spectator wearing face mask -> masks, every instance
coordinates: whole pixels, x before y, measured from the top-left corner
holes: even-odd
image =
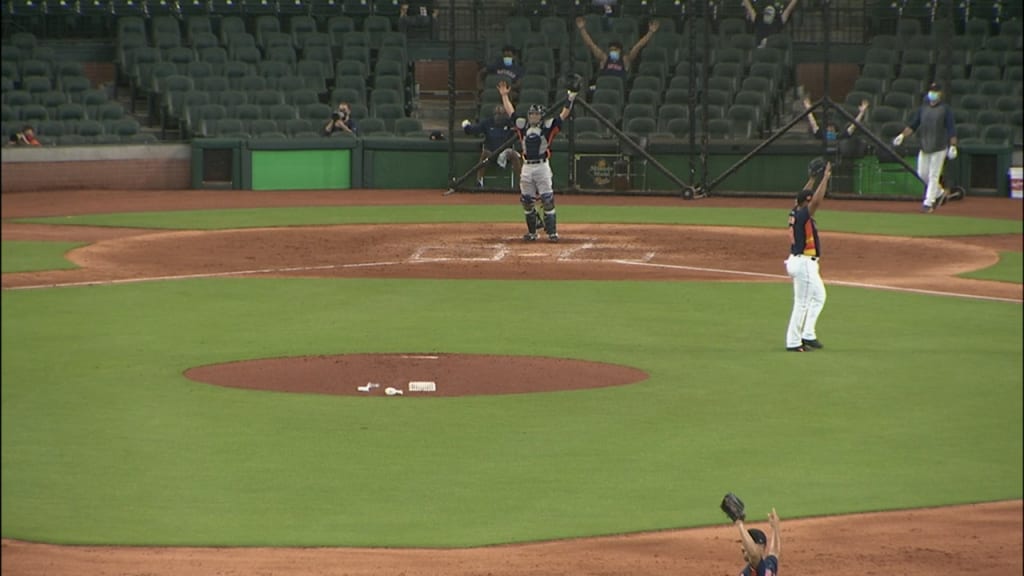
[[[799,0],[790,0],[779,16],[776,7],[770,3],[764,8],[760,18],[750,0],[743,0],[743,5],[746,11],[748,21],[752,23],[758,48],[765,46],[769,36],[779,33],[789,21],[798,1]]]
[[[813,113],[807,115],[807,119],[813,136],[818,139],[825,141],[830,151],[838,150],[838,141],[849,138],[853,135],[856,130],[856,124],[850,123],[845,130],[839,131],[838,127],[834,121],[830,120],[827,121],[823,132]],[[863,99],[858,108],[858,113],[855,118],[857,122],[861,122],[869,107],[869,102]],[[803,103],[806,109],[810,109],[812,105],[811,101],[809,97],[805,97]]]
[[[501,57],[495,62],[481,69],[478,78],[478,86],[480,89],[487,88],[494,88],[494,86],[483,86],[484,81],[487,76],[491,74],[495,74],[508,83],[512,92],[513,96],[518,93],[522,79],[525,74],[524,68],[520,65],[515,48],[509,44],[503,47]]]
[[[638,40],[628,53],[624,53],[622,44],[617,41],[609,42],[608,53],[601,49],[594,41],[587,30],[585,17],[577,17],[576,24],[583,41],[598,61],[598,75],[609,76],[617,76],[626,79],[634,62],[644,47],[648,44],[660,25],[658,20],[651,20],[648,25],[648,32]]]
[[[901,146],[905,138],[916,132],[920,148],[917,159],[917,170],[919,178],[925,183],[925,193],[921,209],[925,213],[932,213],[940,205],[945,192],[940,182],[944,165],[946,159],[953,160],[958,156],[958,141],[953,111],[943,100],[942,86],[933,82],[929,87],[924,103],[912,113],[906,126],[894,139],[892,143],[895,148]]]

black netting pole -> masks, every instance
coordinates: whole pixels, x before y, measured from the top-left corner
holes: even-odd
[[[455,0],[449,0],[448,13],[449,42],[448,67],[448,178],[450,183],[455,177],[455,118],[456,96],[456,21]]]
[[[704,42],[701,75],[701,85],[702,91],[707,89],[710,72],[711,62],[712,36],[710,16],[706,2],[701,2],[704,37]],[[703,194],[707,194],[709,190],[707,186],[709,150],[710,145],[709,136],[709,105],[706,98],[702,98],[703,102],[703,108],[701,120],[702,128],[701,151],[701,184],[700,189]]]
[[[821,131],[821,142],[823,155],[827,157],[828,141],[826,137],[824,137],[832,110],[833,104],[830,93],[830,60],[831,38],[831,13],[829,9],[830,4],[830,0],[822,0],[823,22],[823,54],[824,58],[823,67],[823,96],[822,100],[824,104],[822,117],[820,125]]]
[[[575,112],[573,111],[568,118],[568,146],[567,150],[568,158],[568,189],[573,190],[579,189],[576,179],[576,157],[575,148],[576,140],[575,117]],[[566,84],[568,87],[568,80],[575,72],[575,50],[577,31],[575,24],[576,12],[575,7],[575,3],[570,3],[569,18],[568,25],[571,31],[569,35],[567,48],[568,52],[568,57],[562,55],[562,61],[567,63],[569,67],[569,71],[563,71],[563,75],[567,80]],[[585,86],[581,91],[585,92]]]
[[[689,24],[689,32],[687,36],[689,60],[689,86],[687,107],[688,109],[689,155],[690,182],[696,182],[696,164],[694,160],[694,154],[697,149],[696,134],[696,104],[698,100],[701,75],[698,70],[696,58],[696,39],[693,33],[693,8],[696,2],[691,0],[687,16],[683,21],[683,32],[687,31],[687,19]]]
[[[937,68],[936,72],[936,76],[941,78],[943,87],[947,95],[947,101],[951,105],[953,101],[952,98],[959,96],[952,93],[952,78],[953,56],[952,49],[955,31],[955,8],[953,2],[948,2],[948,16],[950,37],[946,38],[941,42],[940,53],[940,64],[941,68]],[[935,27],[933,22],[932,34],[935,35]]]

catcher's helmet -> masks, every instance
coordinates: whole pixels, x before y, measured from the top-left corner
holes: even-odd
[[[767,545],[767,539],[766,535],[762,530],[756,529],[748,529],[748,533],[751,537],[754,542],[761,545]]]
[[[540,114],[544,114],[545,110],[544,106],[539,104],[534,104],[529,107],[528,112],[530,115],[535,113]]]

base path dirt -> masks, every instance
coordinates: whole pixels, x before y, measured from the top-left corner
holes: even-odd
[[[444,198],[436,191],[261,192],[205,191],[73,191],[2,194],[2,239],[88,242],[68,255],[79,269],[1,275],[4,289],[197,277],[248,276],[548,279],[694,280],[788,282],[782,265],[787,243],[785,229],[577,224],[571,220],[572,205],[689,205],[677,198],[560,196],[562,243],[522,243],[520,224],[449,224],[324,226],[200,232],[15,224],[11,218],[113,212],[297,206],[444,204],[504,204],[519,214],[516,194],[458,194]],[[167,548],[59,546],[3,540],[2,574],[70,576],[242,576],[257,575],[374,576],[725,575],[738,573],[743,563],[734,527],[720,527],[459,550],[320,548],[280,549]],[[853,570],[867,574],[920,576],[940,574],[1022,574],[1022,502],[1014,501],[953,507],[795,520],[783,519],[783,573],[824,576]],[[957,274],[994,265],[1000,251],[1022,251],[1022,235],[929,239],[864,236],[821,231],[827,252],[821,266],[827,283],[1022,301],[1022,285],[957,278]],[[943,207],[941,214],[1022,220],[1022,202],[1003,198],[972,198]],[[196,367],[190,377],[224,386],[248,380],[253,372],[293,374],[296,367],[267,361],[268,365]],[[566,370],[591,370],[598,385],[628,385],[645,377],[632,369],[591,363]],[[916,203],[828,200],[824,209],[915,213]],[[784,199],[709,199],[694,201],[692,206],[755,207],[779,209],[781,223],[792,202]],[[380,367],[379,357],[298,358],[312,374],[329,372],[333,363],[362,361]],[[435,367],[445,380],[472,374],[474,357],[450,357]],[[397,384],[424,370],[389,374]],[[292,392],[338,393],[332,390],[298,389]],[[466,384],[459,393],[504,393],[474,391]]]
[[[289,549],[267,548],[234,549],[216,548],[133,548],[57,546],[4,540],[2,551],[3,576],[253,576],[257,575],[318,576],[721,576],[738,574],[743,564],[736,529],[729,525],[710,528],[456,550],[416,549],[296,548]],[[1022,504],[1018,501],[966,506],[794,520],[782,519],[780,571],[796,576],[831,576],[841,572],[881,576],[932,576],[939,574],[992,576],[1022,573]],[[753,522],[751,526],[765,528],[765,522]]]

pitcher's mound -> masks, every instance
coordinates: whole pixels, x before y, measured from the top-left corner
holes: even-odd
[[[408,353],[404,354],[358,354],[272,358],[195,367],[184,372],[188,379],[221,386],[296,393],[373,396],[384,396],[388,387],[403,391],[403,396],[423,397],[510,394],[562,391],[625,385],[640,382],[649,378],[646,372],[628,366],[571,359],[525,356]],[[433,392],[410,391],[409,382],[434,382]],[[366,388],[369,383],[380,385]]]

